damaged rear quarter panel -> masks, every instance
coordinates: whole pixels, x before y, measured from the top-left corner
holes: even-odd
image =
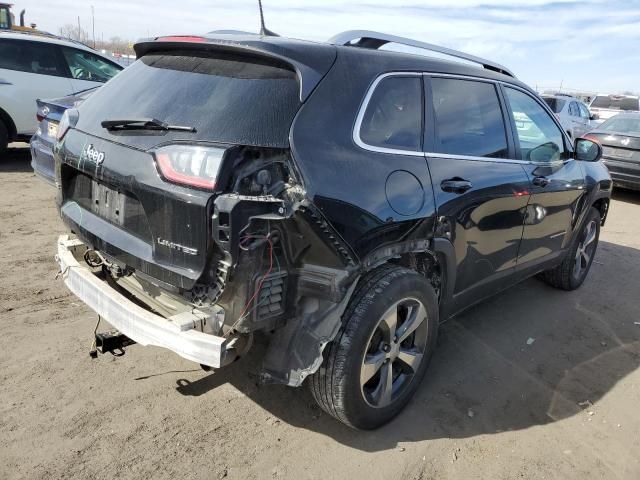
[[[394,65],[380,65],[381,60],[391,64],[394,60],[363,52],[352,53],[347,49],[339,48],[336,63],[298,113],[292,126],[290,137],[293,158],[304,181],[307,197],[334,235],[339,237],[355,255],[357,264],[341,273],[341,298],[332,302],[314,296],[312,292],[302,292],[296,299],[298,312],[273,336],[264,363],[264,380],[297,386],[320,367],[324,347],[339,332],[342,317],[360,276],[375,266],[361,261],[386,246],[418,240],[427,241],[433,237],[435,209],[431,180],[425,158],[421,156],[390,155],[361,149],[353,143],[352,134],[357,114],[368,87],[382,71],[393,70]],[[390,206],[389,192],[386,188],[387,179],[396,171],[410,172],[420,183],[424,200],[420,209],[411,215],[400,215]],[[399,197],[407,193],[398,191]]]

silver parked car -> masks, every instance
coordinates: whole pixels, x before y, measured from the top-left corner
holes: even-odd
[[[583,136],[592,129],[592,125],[591,121],[595,119],[586,105],[578,99],[569,95],[561,94],[553,95],[542,95],[542,97],[554,113],[569,136],[573,139],[578,138]]]

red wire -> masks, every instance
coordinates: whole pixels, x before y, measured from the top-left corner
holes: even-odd
[[[269,245],[269,259],[270,263],[269,268],[263,276],[260,281],[253,295],[249,300],[243,309],[241,315],[240,313],[239,319],[243,318],[249,307],[256,297],[260,291],[263,284],[267,276],[271,273],[273,265],[273,247],[272,243],[268,237],[264,237],[267,241]]]

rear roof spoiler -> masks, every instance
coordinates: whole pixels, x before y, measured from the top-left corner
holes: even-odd
[[[514,74],[507,68],[497,63],[459,51],[436,45],[407,38],[372,31],[360,30],[352,30],[340,33],[329,39],[329,43],[341,46],[351,46],[376,50],[389,43],[393,43],[408,46],[439,53],[458,58],[478,64],[489,70],[493,71],[516,78]]]
[[[153,52],[179,49],[212,50],[263,57],[287,64],[296,72],[300,89],[299,97],[301,102],[305,101],[310,94],[334,63],[336,56],[335,47],[324,44],[290,40],[279,37],[269,37],[247,34],[241,32],[225,33],[213,32],[200,37],[188,36],[177,36],[152,38],[139,40],[133,47],[138,58]]]

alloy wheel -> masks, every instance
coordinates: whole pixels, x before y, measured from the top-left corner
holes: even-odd
[[[370,337],[364,357],[362,361],[360,378],[361,390],[365,401],[371,406],[377,408],[386,407],[392,403],[406,390],[418,370],[424,356],[428,335],[427,311],[422,302],[414,298],[405,298],[395,303],[384,313]]]
[[[595,220],[591,220],[586,226],[584,232],[583,237],[576,251],[573,272],[574,278],[580,278],[588,268],[591,260],[595,252],[596,244],[597,225]]]

